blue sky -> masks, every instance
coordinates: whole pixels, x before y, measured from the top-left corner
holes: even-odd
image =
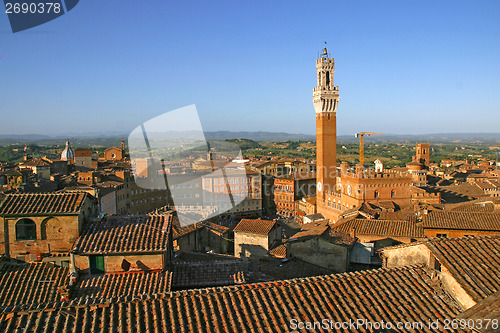
[[[168,111],[195,103],[205,130],[250,131],[276,131],[313,134],[316,127],[311,92],[315,84],[315,59],[325,40],[336,63],[335,84],[339,86],[341,99],[338,111],[338,133],[348,135],[361,131],[416,134],[454,132],[500,132],[500,1],[178,1],[82,0],[72,11],[53,21],[30,30],[12,34],[6,14],[0,13],[0,134],[38,133],[52,135],[110,130],[127,133],[144,121]]]

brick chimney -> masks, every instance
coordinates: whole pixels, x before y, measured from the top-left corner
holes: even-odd
[[[353,228],[351,228],[350,231],[350,235],[352,238],[356,238],[356,230]]]

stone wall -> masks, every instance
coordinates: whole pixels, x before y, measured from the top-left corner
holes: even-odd
[[[384,264],[384,268],[388,268],[399,267],[408,265],[423,264],[430,267],[431,263],[432,256],[431,252],[425,244],[418,244],[418,245],[398,247],[390,249],[384,249],[381,256],[382,256]]]
[[[79,219],[77,215],[71,216],[55,216],[51,217],[43,216],[30,216],[26,218],[36,223],[36,240],[16,240],[16,224],[24,218],[2,218],[4,229],[2,233],[6,242],[8,243],[8,249],[11,257],[15,258],[32,253],[68,252],[79,235]],[[5,254],[5,242],[3,249]]]
[[[0,247],[1,253],[8,254],[13,258],[21,259],[26,261],[30,261],[29,254],[36,254],[41,257],[47,254],[54,253],[69,252],[83,228],[86,219],[96,213],[96,207],[92,199],[87,198],[81,207],[79,215],[46,215],[36,216],[32,215],[9,217],[0,217]],[[25,218],[36,223],[36,239],[30,240],[18,240],[16,237],[16,223]]]
[[[477,304],[466,292],[462,287],[456,280],[445,266],[441,266],[441,272],[440,276],[444,289],[448,291],[448,292],[459,304],[463,308],[461,309],[465,310]]]
[[[104,256],[105,273],[113,272],[134,271],[144,271],[162,269],[164,268],[164,253],[156,253],[152,254],[136,254],[108,255]],[[85,273],[89,273],[89,256],[79,255],[75,255],[75,262],[76,268]]]
[[[318,237],[303,241],[291,242],[289,247],[290,255],[312,264],[339,272],[345,272],[348,270],[349,256],[348,248],[330,243]]]
[[[236,232],[234,234],[234,255],[237,257],[258,257],[265,256],[269,248],[269,239],[267,235],[261,235],[248,233]]]

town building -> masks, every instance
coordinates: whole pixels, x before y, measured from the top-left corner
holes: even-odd
[[[74,150],[74,165],[77,171],[78,170],[82,170],[95,169],[95,166],[92,159],[92,153],[91,149],[87,148],[78,148]]]
[[[252,258],[265,256],[271,248],[274,242],[281,240],[281,227],[274,221],[263,220],[259,218],[255,220],[246,219],[242,219],[233,230],[234,234],[234,255],[237,257],[243,257]]]
[[[426,168],[429,167],[430,161],[430,144],[428,143],[417,143],[416,146],[416,154],[413,158],[413,161],[419,162],[419,163],[423,164]]]
[[[20,188],[25,185],[28,178],[27,172],[23,172],[13,169],[15,170],[9,170],[0,172],[0,192],[2,192]]]
[[[385,248],[380,251],[385,268],[403,267],[410,265],[424,265],[433,271],[432,283],[439,285],[460,305],[463,310],[469,309],[500,290],[500,251],[500,235],[494,236],[473,236],[457,238],[434,238],[420,242]]]
[[[57,159],[50,159],[46,157],[41,157],[43,158],[41,159],[50,164],[50,174],[52,175],[56,174],[63,175],[68,175],[69,173],[69,169],[68,162],[67,160]]]
[[[121,146],[119,147],[111,147],[104,150],[104,152],[103,157],[105,161],[119,161],[125,158],[125,144],[123,140],[122,139]]]
[[[334,86],[334,77],[335,60],[329,56],[328,51],[325,47],[316,63],[317,85],[313,90],[313,102],[316,113],[316,132],[317,184],[316,197],[317,213],[321,214],[332,222],[336,221],[342,212],[358,206],[365,202],[372,202],[376,203],[391,202],[402,205],[417,201],[436,201],[440,199],[435,195],[428,194],[424,191],[419,191],[417,186],[426,185],[426,175],[421,171],[429,165],[430,148],[428,143],[417,143],[414,165],[410,163],[409,168],[412,172],[384,169],[381,163],[377,163],[375,169],[366,169],[364,165],[349,166],[347,162],[342,162],[339,173],[337,166],[336,111],[340,100],[338,86]],[[418,195],[412,196],[412,191],[417,191]]]
[[[296,201],[301,199],[306,196],[314,195],[316,192],[316,177],[315,173],[296,173],[274,178],[274,198],[277,214],[283,217],[289,218],[290,217],[296,217],[297,213],[296,208]]]
[[[69,261],[68,254],[73,244],[80,234],[86,222],[96,214],[97,208],[93,197],[83,192],[69,193],[7,194],[0,204],[0,239],[4,240],[0,244],[0,251],[8,257],[14,258],[24,261],[40,261],[55,254],[65,256]]]
[[[37,175],[39,179],[49,179],[51,174],[51,169],[50,164],[42,159],[32,159],[25,162],[19,164],[19,168],[21,171],[24,170],[30,170],[35,174]]]
[[[418,218],[419,222],[419,226],[423,228],[425,236],[431,238],[437,237],[439,238],[488,235],[500,234],[500,214],[497,212],[475,212],[453,211],[423,210]]]
[[[251,170],[235,168],[225,168],[224,173],[220,170],[202,176],[203,202],[218,210],[223,214],[230,214],[236,216],[256,216],[262,212],[262,188],[261,177],[259,173]]]
[[[334,230],[325,220],[321,222],[315,222],[304,224],[299,232],[290,237],[286,242],[289,245],[287,250],[291,256],[296,257],[306,262],[338,272],[345,272],[349,270],[350,251],[356,241],[357,240],[348,233],[341,232]]]
[[[97,220],[87,224],[85,228],[74,244],[71,251],[72,262],[77,270],[86,273],[98,274],[112,272],[145,271],[167,269],[172,259],[172,235],[171,230],[173,214],[147,214],[149,215],[117,216],[105,216],[102,221]]]

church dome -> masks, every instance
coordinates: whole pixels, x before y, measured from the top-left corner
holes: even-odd
[[[423,170],[424,166],[424,164],[420,163],[420,162],[416,160],[406,164],[407,168],[410,170],[416,171],[420,171]]]
[[[65,148],[61,154],[61,160],[70,160],[74,159],[74,152],[71,147],[70,144],[69,139],[66,143],[66,147]]]

